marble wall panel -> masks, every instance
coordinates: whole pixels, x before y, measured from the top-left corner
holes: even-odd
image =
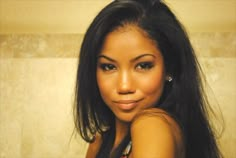
[[[82,34],[0,34],[0,58],[33,58],[56,57],[64,58],[73,57],[79,57],[79,49],[81,45],[84,35]],[[200,57],[236,57],[236,32],[210,33],[190,33],[189,36],[197,55]]]
[[[236,155],[236,151],[234,150],[236,143],[236,134],[235,136],[236,128],[236,123],[232,120],[236,120],[236,114],[235,116],[236,106],[235,108],[236,102],[236,58],[230,58],[216,57],[218,58],[210,57],[199,58],[208,83],[208,93],[211,105],[213,109],[217,115],[217,118],[212,118],[216,120],[214,123],[219,133],[222,130],[220,125],[223,117],[224,125],[224,129],[222,134],[219,140],[218,140],[221,147],[222,151],[226,158],[232,158]]]
[[[236,57],[236,32],[225,32],[221,33],[217,32],[211,33],[202,32],[200,33],[190,33],[189,36],[197,56],[202,57]]]
[[[86,144],[82,142],[80,136],[72,135],[74,129],[72,107],[73,103],[76,66],[77,60],[75,59],[52,59],[48,58],[40,59],[20,59],[11,58],[7,59],[0,59],[0,113],[0,158],[63,158],[74,157],[83,157],[86,148]]]
[[[3,34],[1,35],[0,36],[0,57],[3,58],[32,58],[53,57],[61,57],[65,58],[72,57],[78,57],[79,51],[80,46],[82,42],[83,35],[79,34]]]

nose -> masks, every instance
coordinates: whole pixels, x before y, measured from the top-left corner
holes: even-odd
[[[120,94],[131,94],[135,92],[135,88],[132,75],[129,71],[124,71],[120,73],[119,72],[117,87],[117,92]]]

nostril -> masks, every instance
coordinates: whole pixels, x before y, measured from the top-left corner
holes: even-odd
[[[130,94],[135,92],[135,89],[131,83],[123,83],[119,84],[119,85],[117,89],[117,92],[120,94]]]
[[[118,78],[117,91],[120,94],[130,94],[135,92],[135,87],[133,82],[133,78],[131,72],[127,70],[123,71],[121,71]]]

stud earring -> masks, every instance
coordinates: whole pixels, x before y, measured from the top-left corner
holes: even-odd
[[[167,76],[166,79],[169,83],[170,82],[174,79],[170,76]]]

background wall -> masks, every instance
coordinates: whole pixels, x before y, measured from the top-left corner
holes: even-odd
[[[39,1],[33,0],[0,0],[0,158],[83,158],[88,144],[83,142],[79,136],[72,136],[73,128],[72,108],[74,87],[77,63],[78,51],[85,31],[92,19],[102,7],[110,2],[107,0],[43,0]],[[196,1],[188,0],[165,0],[185,25],[197,54],[206,74],[207,78],[224,117],[225,123],[225,130],[219,141],[220,146],[226,158],[233,158],[236,154],[235,148],[236,144],[236,126],[234,122],[236,119],[235,111],[236,111],[236,44],[236,0],[200,0]],[[214,109],[218,109],[216,105]]]

